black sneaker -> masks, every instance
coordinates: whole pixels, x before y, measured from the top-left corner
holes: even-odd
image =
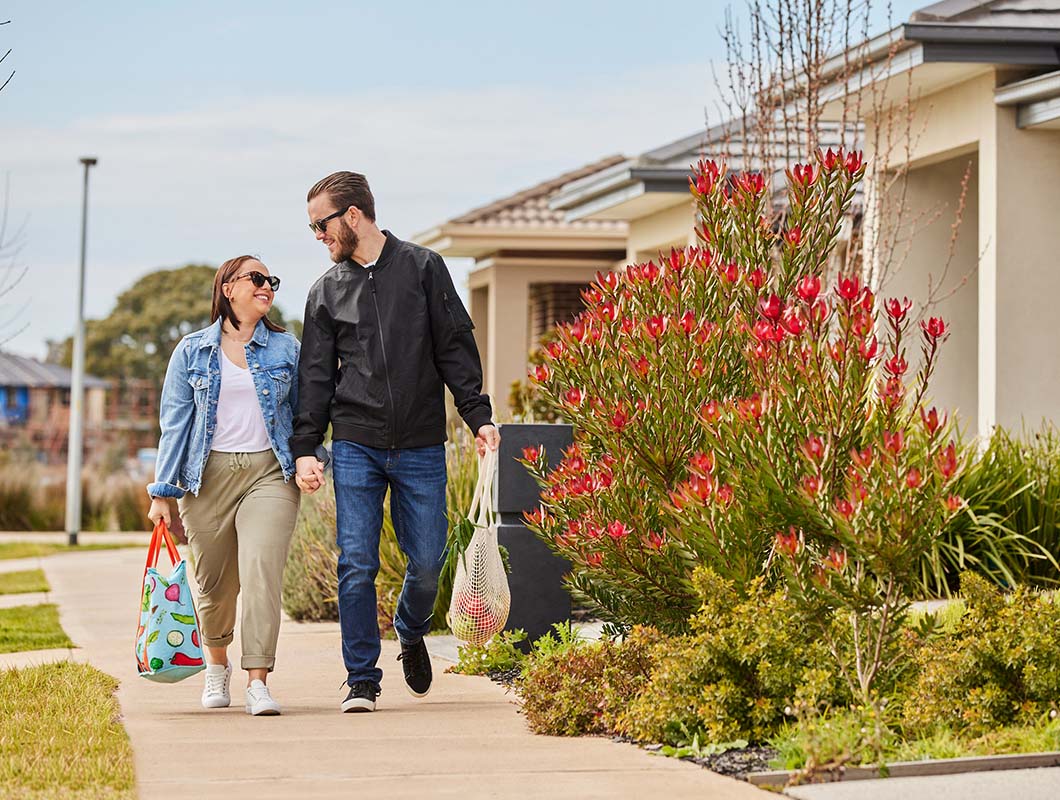
[[[341,709],[344,713],[355,712],[374,712],[376,704],[376,700],[381,691],[378,685],[370,681],[359,681],[350,686],[348,695],[341,705]]]
[[[429,693],[432,682],[432,669],[429,655],[425,644],[422,639],[414,644],[401,644],[401,653],[398,658],[402,663],[405,680],[409,692],[416,697],[424,697]]]

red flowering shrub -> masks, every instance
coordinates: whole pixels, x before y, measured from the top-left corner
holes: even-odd
[[[603,275],[585,292],[586,310],[570,325],[561,326],[530,379],[577,429],[577,440],[557,469],[545,474],[543,453],[525,454],[542,487],[542,506],[527,523],[575,565],[570,584],[610,618],[683,632],[696,603],[689,576],[700,563],[740,587],[764,573],[784,572],[798,591],[822,588],[818,601],[827,606],[901,591],[947,516],[961,503],[948,492],[962,457],[950,440],[945,416],[922,406],[946,325],[935,318],[923,325],[923,366],[911,377],[907,360],[908,301],[888,301],[882,321],[875,296],[854,276],[842,276],[829,288],[821,278],[863,169],[860,155],[829,152],[788,172],[788,201],[783,228],[774,228],[764,179],[756,174],[729,175],[712,161],[700,162],[690,183],[700,213],[699,246],[671,252],[667,258]]]

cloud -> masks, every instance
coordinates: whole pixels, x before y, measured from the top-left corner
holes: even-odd
[[[305,228],[304,192],[316,179],[338,168],[366,172],[376,193],[380,222],[406,237],[477,206],[617,151],[631,155],[697,130],[713,97],[708,66],[699,64],[591,79],[574,77],[560,85],[514,85],[455,90],[371,90],[324,96],[235,97],[155,114],[128,112],[76,119],[63,125],[6,129],[1,135],[0,168],[10,172],[14,210],[30,215],[22,259],[31,269],[18,294],[31,305],[30,327],[9,345],[24,352],[41,353],[44,339],[68,335],[73,326],[79,234],[81,177],[77,157],[94,154],[101,160],[91,177],[89,273],[86,301],[88,316],[107,314],[117,294],[150,269],[193,261],[217,263],[238,252],[258,252],[285,281],[281,302],[289,314],[301,308],[307,288],[327,265],[325,252]],[[468,265],[453,264],[458,283]]]

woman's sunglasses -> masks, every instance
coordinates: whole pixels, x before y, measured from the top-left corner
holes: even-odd
[[[227,282],[233,283],[245,278],[250,278],[255,287],[260,288],[268,283],[273,292],[277,292],[281,282],[280,278],[271,275],[267,276],[257,271],[252,271],[243,274]]]

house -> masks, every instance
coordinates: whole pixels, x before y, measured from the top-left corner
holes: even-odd
[[[563,185],[607,171],[626,160],[620,156],[612,156],[470,211],[412,238],[446,257],[473,257],[474,265],[469,277],[470,309],[484,372],[484,389],[499,410],[505,409],[512,382],[525,379],[528,355],[542,334],[558,322],[567,320],[583,308],[580,293],[599,271],[609,271],[626,257],[627,225],[621,221],[588,219],[568,221],[549,205],[552,197]]]
[[[65,456],[69,426],[72,373],[67,368],[0,351],[0,442],[5,448],[17,443],[33,448],[47,460],[57,460]],[[84,381],[85,395],[85,422],[86,442],[101,435],[105,424],[106,393],[108,382],[86,374]]]

